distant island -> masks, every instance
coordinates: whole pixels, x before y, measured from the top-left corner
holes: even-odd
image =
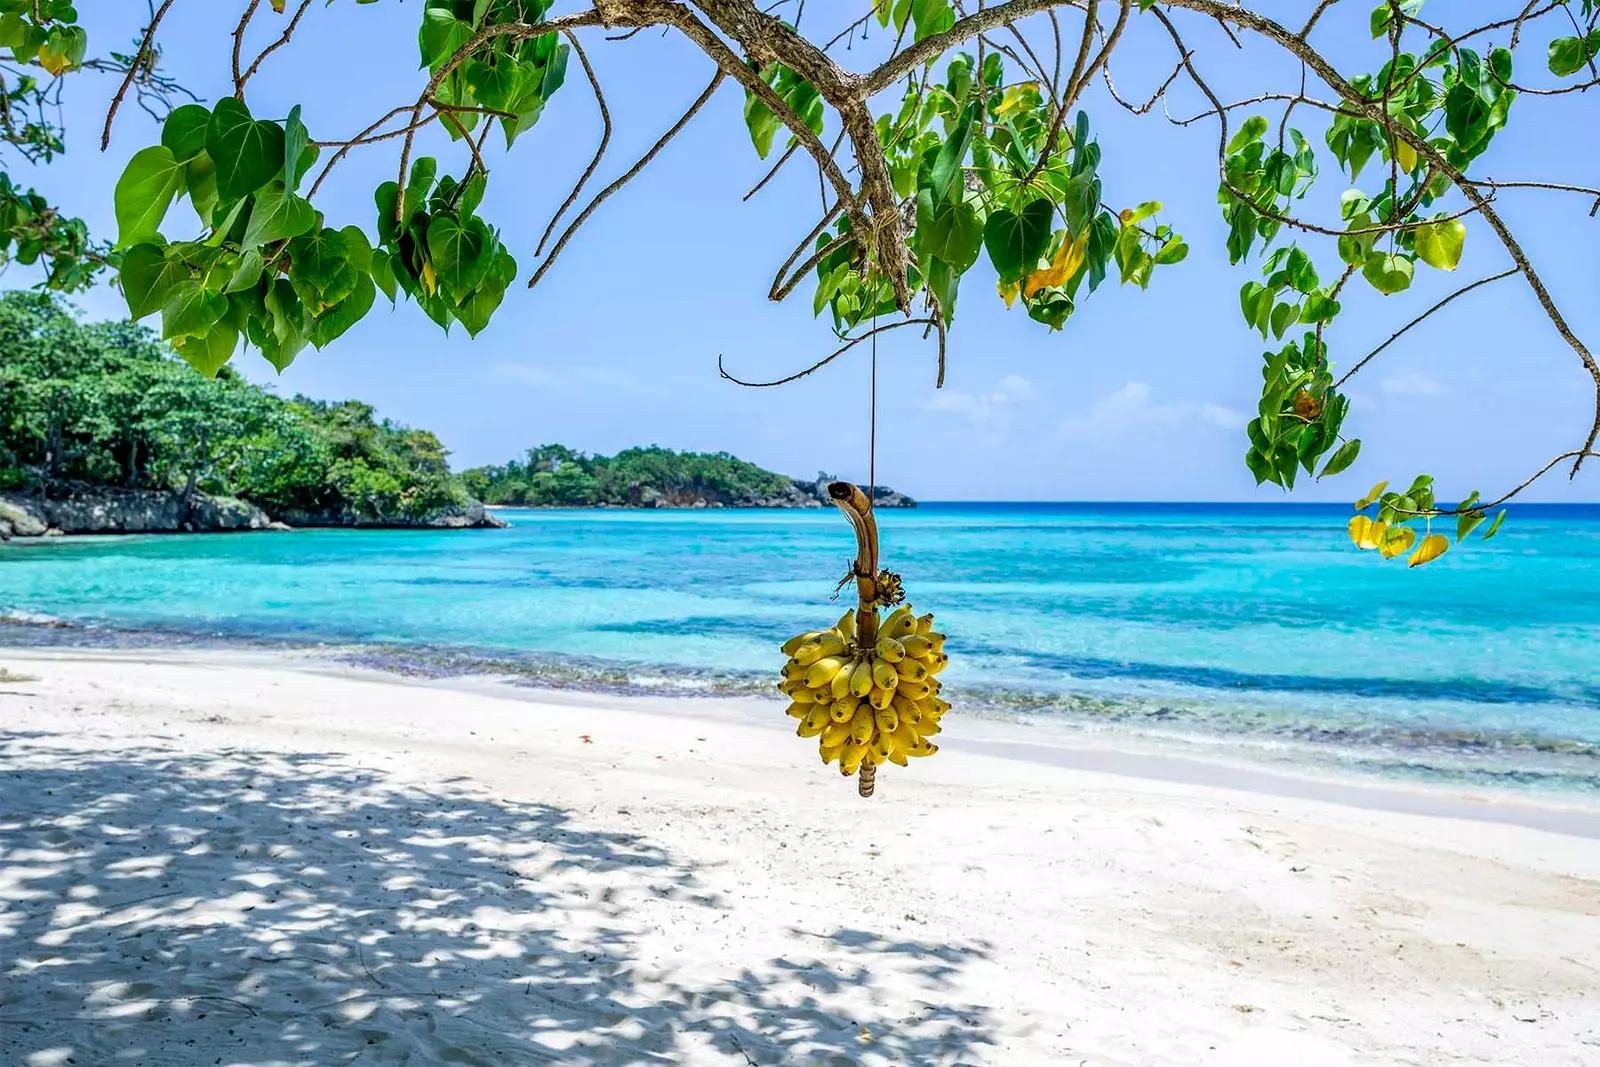
[[[284,399],[226,369],[213,380],[194,372],[146,329],[124,321],[85,323],[63,300],[29,290],[0,293],[0,539],[79,533],[193,532],[278,529],[307,526],[472,528],[505,526],[484,504],[541,507],[823,507],[827,474],[809,482],[780,475],[724,453],[681,453],[658,447],[628,449],[610,457],[589,455],[555,444],[529,450],[524,460],[452,473],[447,451],[432,432],[397,425],[357,400],[332,403],[300,397]],[[906,496],[878,487],[879,507],[915,506]]]

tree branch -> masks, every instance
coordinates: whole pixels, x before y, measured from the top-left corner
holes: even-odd
[[[564,32],[579,58],[594,93],[603,123],[602,138],[595,154],[569,194],[552,217],[535,250],[535,257],[543,255],[544,248],[559,220],[572,205],[580,194],[583,187],[596,171],[607,149],[612,133],[612,124],[609,109],[596,75],[574,32],[569,30]]]
[[[164,0],[161,7],[156,11],[146,29],[139,47],[128,67],[126,76],[111,101],[102,131],[101,146],[102,153],[108,149],[114,120],[124,98],[138,71],[150,55],[154,38],[159,25],[176,0]]]
[[[907,326],[918,325],[937,326],[937,321],[932,318],[909,318],[878,326],[848,341],[844,345],[809,367],[780,379],[763,382],[747,381],[734,376],[725,369],[722,356],[718,357],[719,376],[741,386],[755,388],[768,388],[784,385],[805,377],[819,370],[841,356],[860,343],[878,334]]]
[[[629,182],[678,134],[709,100],[726,75],[719,66],[706,88],[677,121],[629,170],[597,194],[561,235],[548,256],[529,279],[528,288],[533,288],[551,267],[575,232],[603,202]]]
[[[1336,391],[1384,350],[1413,328],[1444,307],[1458,298],[1482,286],[1518,273],[1520,268],[1514,266],[1500,273],[1480,279],[1452,292],[1406,324],[1349,369],[1333,386]]]

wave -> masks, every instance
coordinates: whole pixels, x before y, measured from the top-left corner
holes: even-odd
[[[1267,758],[1305,760],[1384,775],[1462,783],[1600,792],[1600,741],[1545,731],[1463,726],[1449,721],[1405,721],[1373,714],[1370,708],[1261,707],[1226,699],[1228,690],[1327,692],[1327,684],[1274,685],[1274,676],[1243,676],[1209,670],[1157,670],[1122,664],[1122,677],[1159,675],[1183,683],[1224,674],[1232,682],[1220,693],[1200,693],[1190,700],[997,686],[947,685],[946,694],[961,711],[989,720],[1051,725],[1084,731],[1118,731],[1209,746],[1246,746]],[[745,671],[628,663],[568,654],[518,652],[448,646],[307,640],[303,635],[264,636],[230,631],[76,623],[32,613],[13,612],[0,617],[0,641],[15,646],[218,648],[304,650],[353,666],[420,678],[492,677],[517,686],[647,696],[760,698],[780,703],[770,674]],[[1394,687],[1358,682],[1338,692],[1419,697],[1415,683]],[[1506,697],[1506,691],[1451,685],[1449,696]],[[1094,677],[1118,675],[1112,664],[1099,664]],[[1082,678],[1086,661],[1072,659],[1070,669]],[[1517,692],[1520,700],[1532,700],[1532,692]]]

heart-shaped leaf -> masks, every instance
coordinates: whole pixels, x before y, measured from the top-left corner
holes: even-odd
[[[173,287],[162,307],[162,336],[167,339],[205,334],[228,311],[228,302],[225,296],[202,288],[196,281],[186,280]]]
[[[320,349],[339,337],[369,312],[375,300],[376,287],[368,274],[361,274],[349,296],[316,317],[311,326],[310,335],[311,344]]]
[[[256,194],[253,208],[241,243],[248,249],[254,249],[263,244],[304,234],[316,224],[316,211],[308,201],[288,191],[282,181],[274,180]]]
[[[427,235],[428,250],[439,281],[447,293],[458,302],[470,295],[484,277],[492,262],[489,252],[493,239],[480,220],[472,219],[465,226],[449,215],[438,215],[431,220]]]
[[[203,106],[196,104],[185,104],[174,109],[167,117],[162,128],[161,143],[169,149],[177,161],[186,161],[196,156],[206,148],[211,112]]]
[[[174,348],[185,361],[208,378],[213,378],[230,359],[239,341],[239,331],[231,322],[217,321],[203,334],[174,338],[172,342]]]
[[[1443,219],[1417,228],[1415,232],[1415,250],[1419,258],[1434,268],[1449,271],[1455,270],[1459,263],[1463,249],[1466,227],[1460,219]]]
[[[1409,287],[1414,273],[1414,267],[1410,260],[1402,256],[1375,252],[1368,256],[1363,266],[1363,275],[1374,288],[1385,295],[1392,295],[1403,291]]]
[[[309,133],[301,118],[302,107],[297,104],[289,111],[284,130],[284,178],[287,189],[291,192],[296,190],[303,175],[315,159],[315,148],[309,144]]]
[[[1019,213],[1003,208],[991,212],[985,224],[984,243],[992,263],[1003,280],[1019,280],[1034,269],[1047,248],[1050,237],[1053,208],[1049,201],[1041,198],[1030,202]]]
[[[166,259],[164,248],[154,244],[138,244],[124,253],[119,274],[120,283],[132,319],[136,320],[159,311],[173,288],[191,277],[188,268],[182,263]]]
[[[1430,534],[1425,537],[1412,555],[1408,558],[1408,567],[1414,567],[1421,566],[1443,555],[1449,549],[1449,540],[1442,534]]]
[[[185,169],[164,144],[144,148],[132,157],[114,189],[114,206],[118,227],[118,245],[125,247],[159,237],[161,223],[175,195],[184,188]]]
[[[254,121],[243,102],[231,97],[225,97],[215,106],[207,132],[206,150],[215,165],[219,196],[224,201],[234,201],[253,193],[283,171],[285,156],[285,132],[277,123]]]

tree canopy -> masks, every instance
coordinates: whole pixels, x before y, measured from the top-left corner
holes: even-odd
[[[299,398],[285,401],[225,369],[212,379],[193,373],[143,327],[125,322],[83,323],[55,296],[16,291],[0,294],[0,489],[52,488],[66,482],[179,492],[189,499],[196,491],[242,498],[275,516],[293,516],[304,522],[335,521],[346,511],[366,522],[405,522],[470,499],[446,465],[446,452],[434,434],[379,420],[369,405],[353,401],[333,404]]]
[[[628,448],[612,456],[588,455],[560,445],[544,445],[527,451],[525,458],[502,465],[471,468],[460,475],[468,491],[486,503],[529,506],[637,505],[642,492],[649,490],[672,502],[680,499],[738,503],[781,496],[794,485],[791,479],[725,453],[690,453],[656,447]]]
[[[421,61],[415,98],[373,102],[374,121],[356,134],[321,140],[315,98],[268,117],[252,111],[250,80],[312,27],[313,0],[238,0],[239,22],[218,56],[231,54],[232,94],[207,106],[159,74],[161,22],[179,0],[152,1],[148,25],[132,53],[87,60],[91,31],[68,0],[0,0],[0,42],[23,71],[9,74],[4,140],[24,152],[48,157],[62,142],[45,113],[57,80],[95,62],[125,74],[106,116],[103,145],[128,94],[164,116],[159,142],[138,150],[114,188],[116,239],[99,245],[34,195],[0,183],[9,254],[52,263],[48,283],[69,290],[113,269],[134,320],[160,315],[160,333],[194,368],[215,376],[242,347],[254,347],[281,371],[307,347],[328,346],[384,299],[414,301],[439,327],[485,330],[515,278],[536,286],[597,209],[653,160],[727,80],[740,86],[751,147],[777,169],[803,159],[816,168],[824,201],[772,280],[768,296],[783,301],[810,278],[813,306],[840,346],[809,368],[765,385],[805,376],[880,332],[914,326],[932,338],[943,383],[946,334],[982,260],[1004,303],[1059,331],[1107,280],[1146,288],[1189,251],[1158,201],[1126,202],[1100,178],[1102,152],[1084,94],[1102,81],[1111,105],[1148,115],[1181,78],[1201,91],[1217,134],[1216,173],[1169,177],[1215,184],[1232,265],[1253,263],[1238,295],[1243,321],[1264,340],[1261,396],[1243,457],[1257,481],[1292,489],[1299,478],[1337,475],[1355,461],[1361,442],[1344,436],[1348,379],[1414,326],[1480,286],[1517,279],[1596,385],[1596,417],[1561,455],[1491,501],[1453,488],[1454,505],[1439,502],[1430,476],[1376,486],[1360,500],[1349,533],[1358,546],[1425,564],[1449,547],[1433,524],[1452,519],[1457,540],[1480,528],[1492,510],[1562,464],[1575,476],[1600,436],[1600,363],[1573,330],[1496,202],[1534,188],[1600,203],[1600,189],[1556,180],[1492,180],[1481,171],[1500,130],[1526,107],[1600,86],[1600,13],[1594,0],[1510,0],[1424,9],[1424,0],[1383,0],[1366,10],[1372,45],[1363,56],[1330,55],[1317,30],[1357,0],[1305,0],[1291,24],[1228,0],[872,0],[853,23],[813,34],[801,0],[601,0],[556,14],[549,0],[427,0],[411,7],[371,0],[373,18],[418,19],[416,54],[391,57],[397,68]],[[613,119],[587,52],[650,27],[683,36],[710,60],[706,89],[648,152],[578,207],[609,148]],[[479,212],[490,176],[485,144],[497,130],[511,171],[544,111],[566,84],[574,56],[600,111],[600,145],[541,237],[504,234]],[[1455,271],[1469,233],[1500,248],[1506,266],[1423,310],[1377,351],[1335,364],[1329,345],[1350,285],[1402,297],[1420,271]],[[1248,100],[1223,100],[1184,35],[1210,23],[1280,50],[1300,67],[1298,85],[1263,84]],[[376,186],[367,219],[328,219],[314,202],[330,171],[356,151],[391,152],[395,177]],[[1136,19],[1171,41],[1171,58],[1148,101],[1126,100],[1112,75],[1120,43]],[[416,132],[438,123],[460,147],[453,160],[414,154]],[[876,35],[890,46],[868,70],[846,67],[840,48]],[[281,19],[281,33],[253,58],[241,46],[256,19]]]

